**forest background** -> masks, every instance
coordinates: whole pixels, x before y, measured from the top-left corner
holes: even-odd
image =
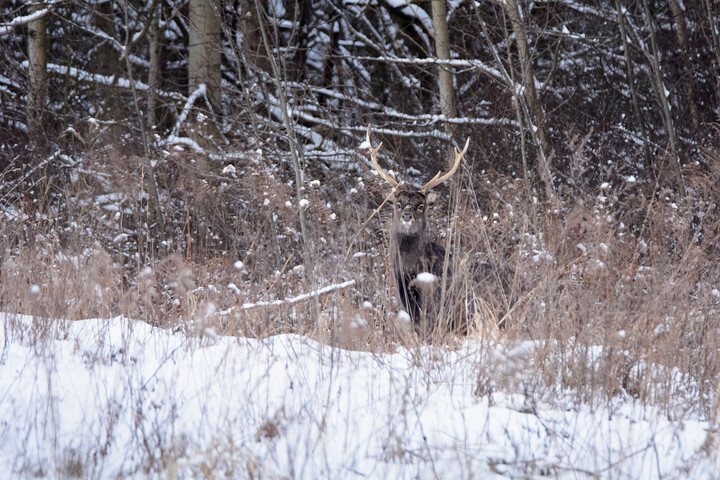
[[[44,317],[73,319],[123,314],[190,334],[211,327],[219,333],[254,337],[294,331],[347,348],[375,351],[410,341],[385,266],[388,187],[372,171],[364,141],[367,124],[374,124],[374,142],[384,141],[381,162],[403,180],[421,184],[447,165],[450,148],[469,136],[472,144],[460,172],[440,194],[430,214],[436,236],[449,242],[456,257],[471,256],[512,268],[523,293],[506,337],[553,338],[537,367],[550,382],[558,380],[584,395],[610,398],[621,392],[648,401],[677,395],[677,386],[665,381],[673,367],[694,378],[701,410],[710,415],[720,374],[718,265],[720,156],[717,125],[720,103],[720,5],[714,0],[565,1],[271,1],[5,1],[0,8],[0,301],[1,309]],[[587,369],[587,353],[594,344],[607,346],[594,368]],[[653,363],[672,368],[652,371]]]

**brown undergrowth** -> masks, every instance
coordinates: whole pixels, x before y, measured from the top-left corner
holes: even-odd
[[[296,332],[342,348],[381,352],[421,343],[401,314],[386,261],[388,206],[371,216],[388,195],[381,182],[369,174],[349,175],[331,183],[309,182],[304,205],[299,205],[282,173],[257,156],[238,163],[236,173],[201,173],[187,155],[171,155],[146,170],[142,158],[105,177],[100,155],[86,165],[97,177],[68,183],[65,205],[48,201],[30,210],[18,200],[5,211],[0,229],[0,303],[2,309],[49,319],[75,319],[125,315],[193,336],[235,335],[257,337]],[[702,400],[691,408],[709,409],[719,376],[720,276],[718,257],[718,152],[707,151],[707,168],[687,169],[687,196],[680,198],[670,190],[617,175],[600,181],[558,185],[554,195],[542,204],[529,197],[522,181],[488,175],[479,180],[461,179],[449,195],[441,195],[428,215],[438,241],[450,247],[450,268],[459,279],[475,265],[492,265],[495,273],[479,284],[464,283],[464,302],[475,302],[469,321],[469,338],[491,348],[532,342],[533,347],[521,367],[535,372],[531,380],[524,376],[522,388],[546,396],[559,387],[573,392],[580,400],[594,402],[625,396],[674,409],[686,396]],[[491,354],[479,368],[478,391],[480,395],[520,380],[506,373],[508,357]],[[305,208],[311,223],[312,276],[302,261],[297,208]],[[430,339],[451,348],[467,339]],[[314,298],[320,307],[316,318],[312,317]],[[447,312],[459,307],[450,301]]]

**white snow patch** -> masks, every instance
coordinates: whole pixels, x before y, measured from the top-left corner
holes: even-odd
[[[2,356],[0,372],[0,470],[6,478],[21,478],[41,474],[46,478],[58,477],[71,460],[79,462],[86,475],[104,478],[165,478],[180,470],[182,479],[225,475],[254,478],[544,478],[548,473],[559,478],[701,478],[716,478],[720,465],[719,450],[702,448],[713,426],[702,414],[683,409],[680,419],[629,398],[587,406],[559,385],[539,389],[496,386],[490,394],[477,395],[478,366],[494,361],[505,375],[535,385],[527,376],[532,370],[536,342],[489,344],[470,339],[457,348],[420,347],[409,349],[400,347],[393,353],[348,351],[289,334],[257,339],[218,335],[219,327],[206,324],[191,336],[121,317],[70,322],[0,313]],[[411,317],[404,311],[397,316],[409,322]]]
[[[435,282],[438,278],[433,274],[429,272],[422,272],[416,276],[416,281],[420,283],[430,284]]]

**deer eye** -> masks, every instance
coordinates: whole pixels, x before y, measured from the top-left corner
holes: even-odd
[[[417,206],[417,211],[422,212],[423,212],[424,208],[424,205],[421,204]]]

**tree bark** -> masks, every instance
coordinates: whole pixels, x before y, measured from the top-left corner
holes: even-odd
[[[27,92],[26,113],[28,131],[31,141],[37,144],[45,138],[44,117],[48,86],[47,63],[47,47],[46,24],[44,16],[34,20],[28,24],[28,79],[29,87]],[[29,7],[29,13],[39,10],[42,5],[37,5]]]
[[[524,92],[524,97],[527,104],[533,117],[534,124],[537,129],[537,136],[546,155],[549,150],[549,136],[544,111],[538,97],[537,90],[535,86],[535,77],[528,45],[526,31],[517,2],[517,0],[506,0],[503,4],[506,13],[510,19],[515,38],[518,55],[521,66],[522,83]]]
[[[216,114],[220,112],[221,106],[221,94],[220,90],[222,53],[221,48],[221,27],[219,19],[219,13],[220,3],[216,0],[190,0],[189,15],[189,89],[191,94],[202,84],[206,84],[207,98],[211,107]]]
[[[447,13],[445,0],[432,0],[432,17],[435,36],[436,55],[439,60],[450,60],[449,34],[448,32]],[[446,119],[457,117],[454,95],[454,87],[453,74],[449,66],[438,65],[438,81],[440,101],[440,110]],[[454,126],[447,121],[444,126],[448,134],[452,135],[454,131]]]
[[[703,0],[711,33],[713,50],[715,57],[715,77],[714,86],[716,99],[716,105],[720,103],[720,35],[718,31],[718,26],[715,20],[715,14],[711,0]]]
[[[261,0],[241,0],[241,18],[240,25],[243,35],[242,39],[243,51],[250,65],[260,70],[268,73],[272,73],[272,69],[270,60],[262,38],[261,21],[257,14],[257,10],[254,5]],[[261,4],[257,6],[264,8]]]
[[[147,104],[147,127],[150,134],[150,140],[153,145],[155,136],[158,118],[157,117],[158,98],[157,93],[160,87],[160,75],[161,71],[160,60],[160,50],[159,13],[161,6],[155,6],[159,10],[154,13],[151,23],[149,30],[149,60],[148,81]],[[149,12],[152,16],[153,12]]]
[[[685,86],[693,124],[694,128],[698,130],[700,126],[700,116],[697,104],[695,100],[695,82],[693,68],[690,53],[691,51],[688,37],[685,13],[678,0],[668,0],[669,4],[676,27],[676,33],[680,49],[680,53],[685,70],[685,77],[686,79]]]
[[[647,23],[650,34],[650,56],[653,74],[651,78],[658,102],[661,108],[663,121],[665,127],[672,156],[673,170],[676,177],[677,185],[681,194],[685,195],[684,181],[682,175],[682,169],[677,144],[675,129],[673,119],[671,114],[659,58],[658,47],[653,20],[648,0],[643,0],[643,4],[646,16]]]

